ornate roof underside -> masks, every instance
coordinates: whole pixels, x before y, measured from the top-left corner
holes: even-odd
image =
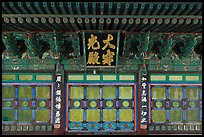
[[[74,32],[82,30],[121,30],[133,33],[136,32],[162,32],[169,33],[167,32],[182,33],[201,33],[202,29],[202,2],[134,2],[68,2],[2,2],[2,31],[22,31],[26,32],[31,31],[59,31]]]
[[[148,66],[148,70],[167,71],[201,71],[202,67],[202,3],[196,2],[126,2],[124,3],[102,2],[18,2],[2,2],[2,57],[3,61],[2,70],[54,70],[57,62],[64,64],[64,69],[70,72],[86,72],[88,70],[84,64],[84,50],[82,42],[83,37],[80,37],[83,31],[88,31],[92,32],[100,30],[104,32],[103,30],[120,32],[120,41],[118,41],[119,49],[118,66],[113,69],[103,69],[97,70],[103,72],[113,72],[126,73],[135,72],[139,69],[138,66],[143,63],[144,57]]]

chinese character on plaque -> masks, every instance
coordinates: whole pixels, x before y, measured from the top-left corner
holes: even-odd
[[[92,32],[94,33],[88,32],[84,32],[84,46],[85,50],[86,64],[87,67],[94,66],[99,66],[97,67],[104,66],[108,67],[112,66],[116,66],[117,48],[117,46],[118,32]]]

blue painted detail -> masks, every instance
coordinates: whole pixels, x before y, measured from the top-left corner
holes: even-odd
[[[70,101],[68,101],[68,107],[70,107]]]
[[[116,107],[119,107],[119,101],[116,101]]]
[[[119,99],[119,87],[117,85],[116,90],[116,99]]]
[[[86,110],[83,110],[84,117],[84,121],[86,121]]]
[[[70,111],[68,109],[68,121],[70,121]]]
[[[169,87],[167,87],[166,90],[166,98],[169,98]]]
[[[134,98],[132,102],[132,106],[134,109]]]
[[[200,106],[202,109],[202,101],[200,101]]]
[[[200,121],[202,121],[202,110],[200,110]]]
[[[169,120],[170,116],[169,118],[169,110],[166,110],[166,120]]]
[[[166,101],[166,107],[169,107],[169,101]]]
[[[32,106],[35,107],[36,106],[36,102],[34,101],[32,101]]]
[[[79,122],[72,122],[68,124],[69,128],[73,130],[82,130],[84,127],[83,123]]]
[[[186,98],[186,88],[182,88],[182,98]]]
[[[32,110],[32,120],[35,120],[35,110]]]
[[[103,111],[104,110],[100,109],[100,121],[103,121]]]
[[[134,120],[134,109],[132,109],[132,120]]]
[[[15,91],[16,95],[15,93],[16,98],[18,98],[18,88],[16,86],[16,93]]]
[[[182,116],[183,120],[186,120],[186,110],[183,110],[183,115]]]
[[[115,130],[117,126],[118,125],[114,122],[107,122],[103,124],[103,129],[106,130],[110,131],[111,130]]]
[[[17,122],[18,118],[18,112],[19,111],[15,110],[15,119]]]
[[[32,98],[36,98],[36,88],[33,88],[32,91]]]
[[[202,88],[200,88],[199,93],[200,99],[202,99]]]
[[[102,108],[103,103],[104,102],[100,101],[100,107]]]
[[[90,131],[94,131],[99,129],[100,128],[100,124],[96,122],[88,122],[86,126],[86,130],[87,129]]]
[[[15,106],[19,107],[18,106],[18,101],[15,101]]]
[[[119,111],[120,110],[116,109],[116,121],[119,121]]]
[[[85,87],[84,88],[84,98],[86,98],[87,91]]]
[[[100,89],[100,99],[104,98],[103,97],[103,93],[102,95],[103,92],[101,87]]]
[[[186,101],[183,101],[183,106],[187,105],[186,104]]]
[[[119,128],[122,130],[133,130],[134,128],[134,124],[130,122],[122,122],[119,124]]]

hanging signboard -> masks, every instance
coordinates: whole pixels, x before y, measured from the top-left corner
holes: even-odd
[[[88,67],[115,67],[117,62],[118,53],[119,37],[119,32],[83,32],[83,40],[84,50],[85,66]]]
[[[141,83],[141,94],[140,92],[141,96],[141,119],[140,124],[141,122],[140,128],[145,129],[147,128],[147,115],[148,117],[147,111],[148,113],[147,106],[147,102],[148,104],[147,99],[147,76],[146,74],[142,74]]]
[[[61,96],[62,92],[62,76],[61,74],[57,74],[56,77],[56,88],[54,102],[54,124],[58,124],[58,126],[56,127],[60,128],[61,114],[60,116],[61,112],[61,106],[62,108],[61,104],[62,100]]]

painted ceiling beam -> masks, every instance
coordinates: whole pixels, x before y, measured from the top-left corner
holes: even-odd
[[[107,18],[106,20],[105,29],[108,30],[110,26],[111,22],[111,18]]]
[[[77,2],[75,4],[77,12],[77,14],[82,15],[81,13],[80,4],[81,3]]]
[[[39,13],[39,14],[43,14],[43,10],[42,12],[41,7],[39,3],[38,2],[34,2],[34,5],[37,10]]]
[[[166,3],[163,11],[162,11],[160,15],[164,15],[168,10],[170,6],[168,3],[167,4]]]
[[[142,15],[143,11],[145,8],[146,4],[144,3],[142,3],[139,10],[138,15]]]
[[[69,12],[71,15],[74,15],[74,12],[73,11],[71,2],[69,2],[67,3]]]
[[[89,18],[85,18],[84,20],[87,31],[88,30],[92,29],[91,28],[90,23],[90,19]]]
[[[64,6],[63,2],[59,2],[59,6],[62,12],[62,14],[67,14],[65,10],[65,6]]]
[[[18,14],[22,14],[21,13],[16,7],[16,5],[15,7],[13,2],[9,2],[9,7]]]
[[[172,15],[172,13],[176,10],[177,6],[177,4],[173,4],[172,6],[173,6],[169,12],[166,14],[171,15]]]
[[[93,13],[91,14],[96,15],[96,3],[94,1],[92,4],[92,11]]]
[[[134,24],[134,20],[135,19],[131,18],[128,20],[128,24],[125,26],[124,30],[127,31],[128,31],[128,29]]]
[[[98,30],[103,30],[104,26],[104,21],[105,23],[104,18],[100,18],[99,21],[99,26]]]
[[[85,18],[114,18],[135,18],[133,19],[140,18],[165,18],[163,19],[168,18],[178,18],[189,19],[187,18],[196,19],[194,18],[202,19],[202,16],[198,16],[184,15],[153,15],[155,16],[149,15],[134,15],[136,16],[128,15],[122,15],[118,16],[114,15],[69,15],[53,14],[2,14],[2,17],[48,17],[46,18],[51,17],[57,17],[61,18],[65,17],[69,18],[73,17],[74,18],[80,18],[78,17]]]
[[[43,3],[43,7],[47,13],[48,14],[52,14],[48,6],[47,2],[43,2],[42,5]]]
[[[151,3],[149,4],[149,8],[147,12],[146,11],[146,15],[149,15],[153,9],[154,5],[155,4]]]
[[[136,3],[134,3],[133,9],[131,13],[132,16],[134,16],[138,7],[138,4]]]
[[[111,15],[112,11],[112,8],[113,6],[111,2],[109,3],[108,4],[108,15]]]
[[[18,7],[21,9],[22,13],[27,14],[29,13],[22,4],[24,3],[22,2],[18,2]]]
[[[161,4],[157,4],[157,6],[153,13],[151,14],[154,15],[154,16],[160,14],[157,12],[159,12],[161,8]]]
[[[32,12],[30,13],[35,13],[36,15],[36,13],[32,6],[30,2],[26,2],[26,4],[27,8]]]
[[[92,29],[96,29],[96,22],[97,22],[96,18],[93,18],[91,19]]]
[[[120,13],[121,5],[120,1],[118,4],[117,2],[116,13],[114,14],[119,15]]]
[[[68,18],[64,17],[63,20],[63,22],[66,28],[68,28],[69,31],[74,31],[74,30],[68,20]]]
[[[124,15],[126,15],[129,9],[130,5],[131,4],[127,3],[125,4],[125,8],[123,14]]]
[[[102,1],[100,4],[100,15],[103,15],[104,13],[104,3]],[[88,9],[88,8],[87,7],[87,9]]]
[[[85,2],[84,5],[85,14],[88,15],[89,15],[89,11],[88,10],[89,6],[87,2]]]

